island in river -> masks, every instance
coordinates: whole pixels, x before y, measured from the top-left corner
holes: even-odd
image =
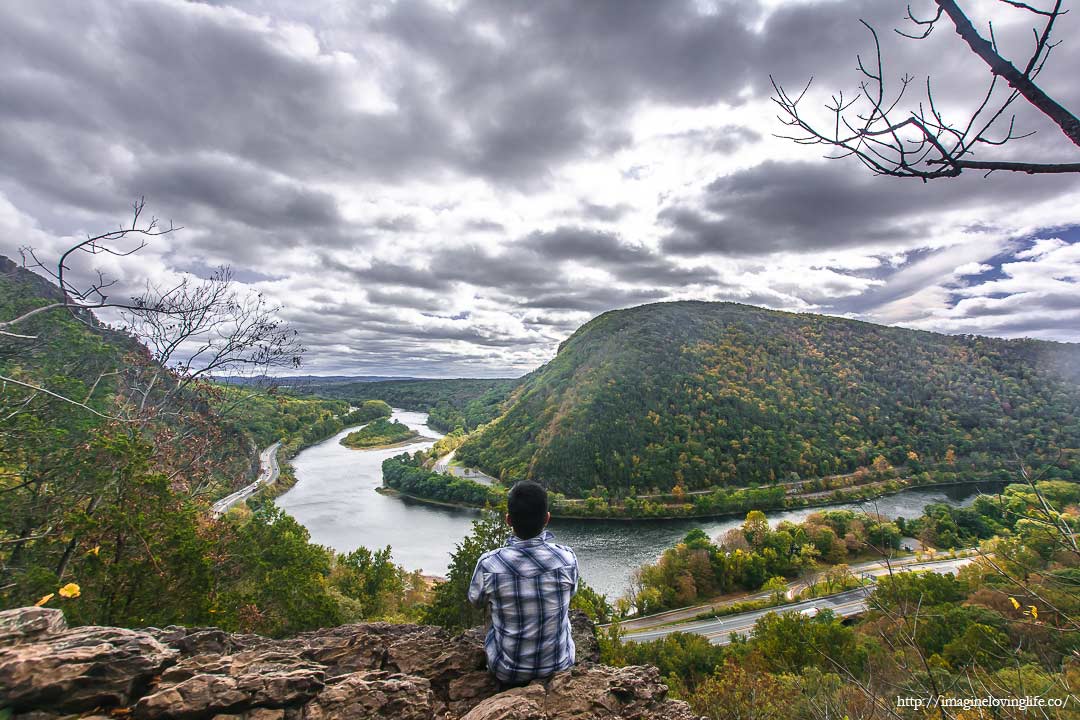
[[[396,420],[389,420],[385,418],[380,418],[363,426],[359,429],[349,433],[339,441],[344,446],[355,449],[378,449],[395,447],[417,441],[434,440],[434,438],[422,437],[418,431]]]

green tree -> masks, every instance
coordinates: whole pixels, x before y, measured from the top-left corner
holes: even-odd
[[[854,631],[840,622],[831,611],[823,610],[813,617],[797,612],[769,613],[759,620],[752,631],[752,646],[761,656],[769,669],[775,672],[798,672],[807,667],[816,667],[823,670],[830,670],[837,665],[844,667],[857,667],[863,656],[858,649]]]
[[[607,624],[611,619],[613,610],[606,597],[596,591],[583,580],[579,579],[577,591],[572,598],[570,605],[571,609],[582,610],[595,624]]]
[[[741,529],[752,548],[761,549],[765,544],[771,533],[768,521],[764,513],[759,510],[753,510],[748,513]]]
[[[967,587],[952,574],[900,572],[879,578],[871,596],[871,606],[891,610],[911,611],[920,606],[930,607],[961,600],[967,592]]]
[[[330,578],[331,584],[344,595],[356,603],[356,616],[351,620],[362,620],[382,617],[391,611],[398,609],[399,604],[406,591],[404,571],[392,562],[390,545],[374,552],[361,547],[345,555],[337,556]]]
[[[502,546],[511,532],[505,521],[505,508],[489,509],[485,510],[477,520],[473,521],[471,531],[455,548],[451,555],[451,560],[446,581],[436,586],[431,604],[423,614],[424,622],[441,626],[453,630],[460,630],[483,624],[486,610],[473,607],[467,600],[467,592],[474,570],[481,555]]]
[[[340,624],[343,620],[341,608],[331,593],[329,578],[333,553],[326,548],[310,543],[308,530],[272,504],[255,513],[250,521],[235,528],[221,549],[229,560],[220,568],[214,597],[217,603],[216,613],[226,625],[247,631],[274,636],[293,634],[299,631]]]
[[[778,603],[783,601],[786,596],[787,586],[787,582],[783,577],[773,576],[762,586],[762,590],[771,593],[771,599]]]

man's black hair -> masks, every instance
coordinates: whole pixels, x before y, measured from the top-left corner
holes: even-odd
[[[509,491],[507,505],[511,524],[517,537],[524,540],[538,536],[544,528],[548,510],[547,492],[544,487],[534,481],[519,481]]]

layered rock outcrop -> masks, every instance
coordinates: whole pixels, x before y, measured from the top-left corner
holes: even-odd
[[[487,672],[479,632],[453,635],[437,627],[370,623],[324,629],[281,640],[227,632],[214,628],[149,628],[138,630],[98,627],[67,628],[59,610],[27,608],[0,612],[0,709],[8,708],[17,720],[46,720],[128,713],[138,720],[358,720],[382,718],[398,720],[646,720],[690,720],[694,717],[684,703],[668,700],[657,669],[646,666],[614,668],[597,665],[596,646],[588,619],[575,618],[580,660],[575,668],[521,688],[500,692]]]

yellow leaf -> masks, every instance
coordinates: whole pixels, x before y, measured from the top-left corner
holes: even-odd
[[[1032,618],[1037,620],[1038,618],[1038,611],[1036,606],[1032,605],[1033,606],[1029,606],[1030,610],[1030,614]]]
[[[95,547],[88,551],[86,555],[90,555],[99,556],[100,550],[100,546],[95,546]]]
[[[59,594],[65,598],[78,598],[81,594],[81,589],[79,585],[75,583],[69,583],[58,590]]]
[[[41,607],[54,597],[54,593],[49,593],[38,600],[35,604],[35,606]]]
[[[1009,599],[1015,609],[1018,610],[1021,608],[1021,605],[1015,598],[1011,597]]]

